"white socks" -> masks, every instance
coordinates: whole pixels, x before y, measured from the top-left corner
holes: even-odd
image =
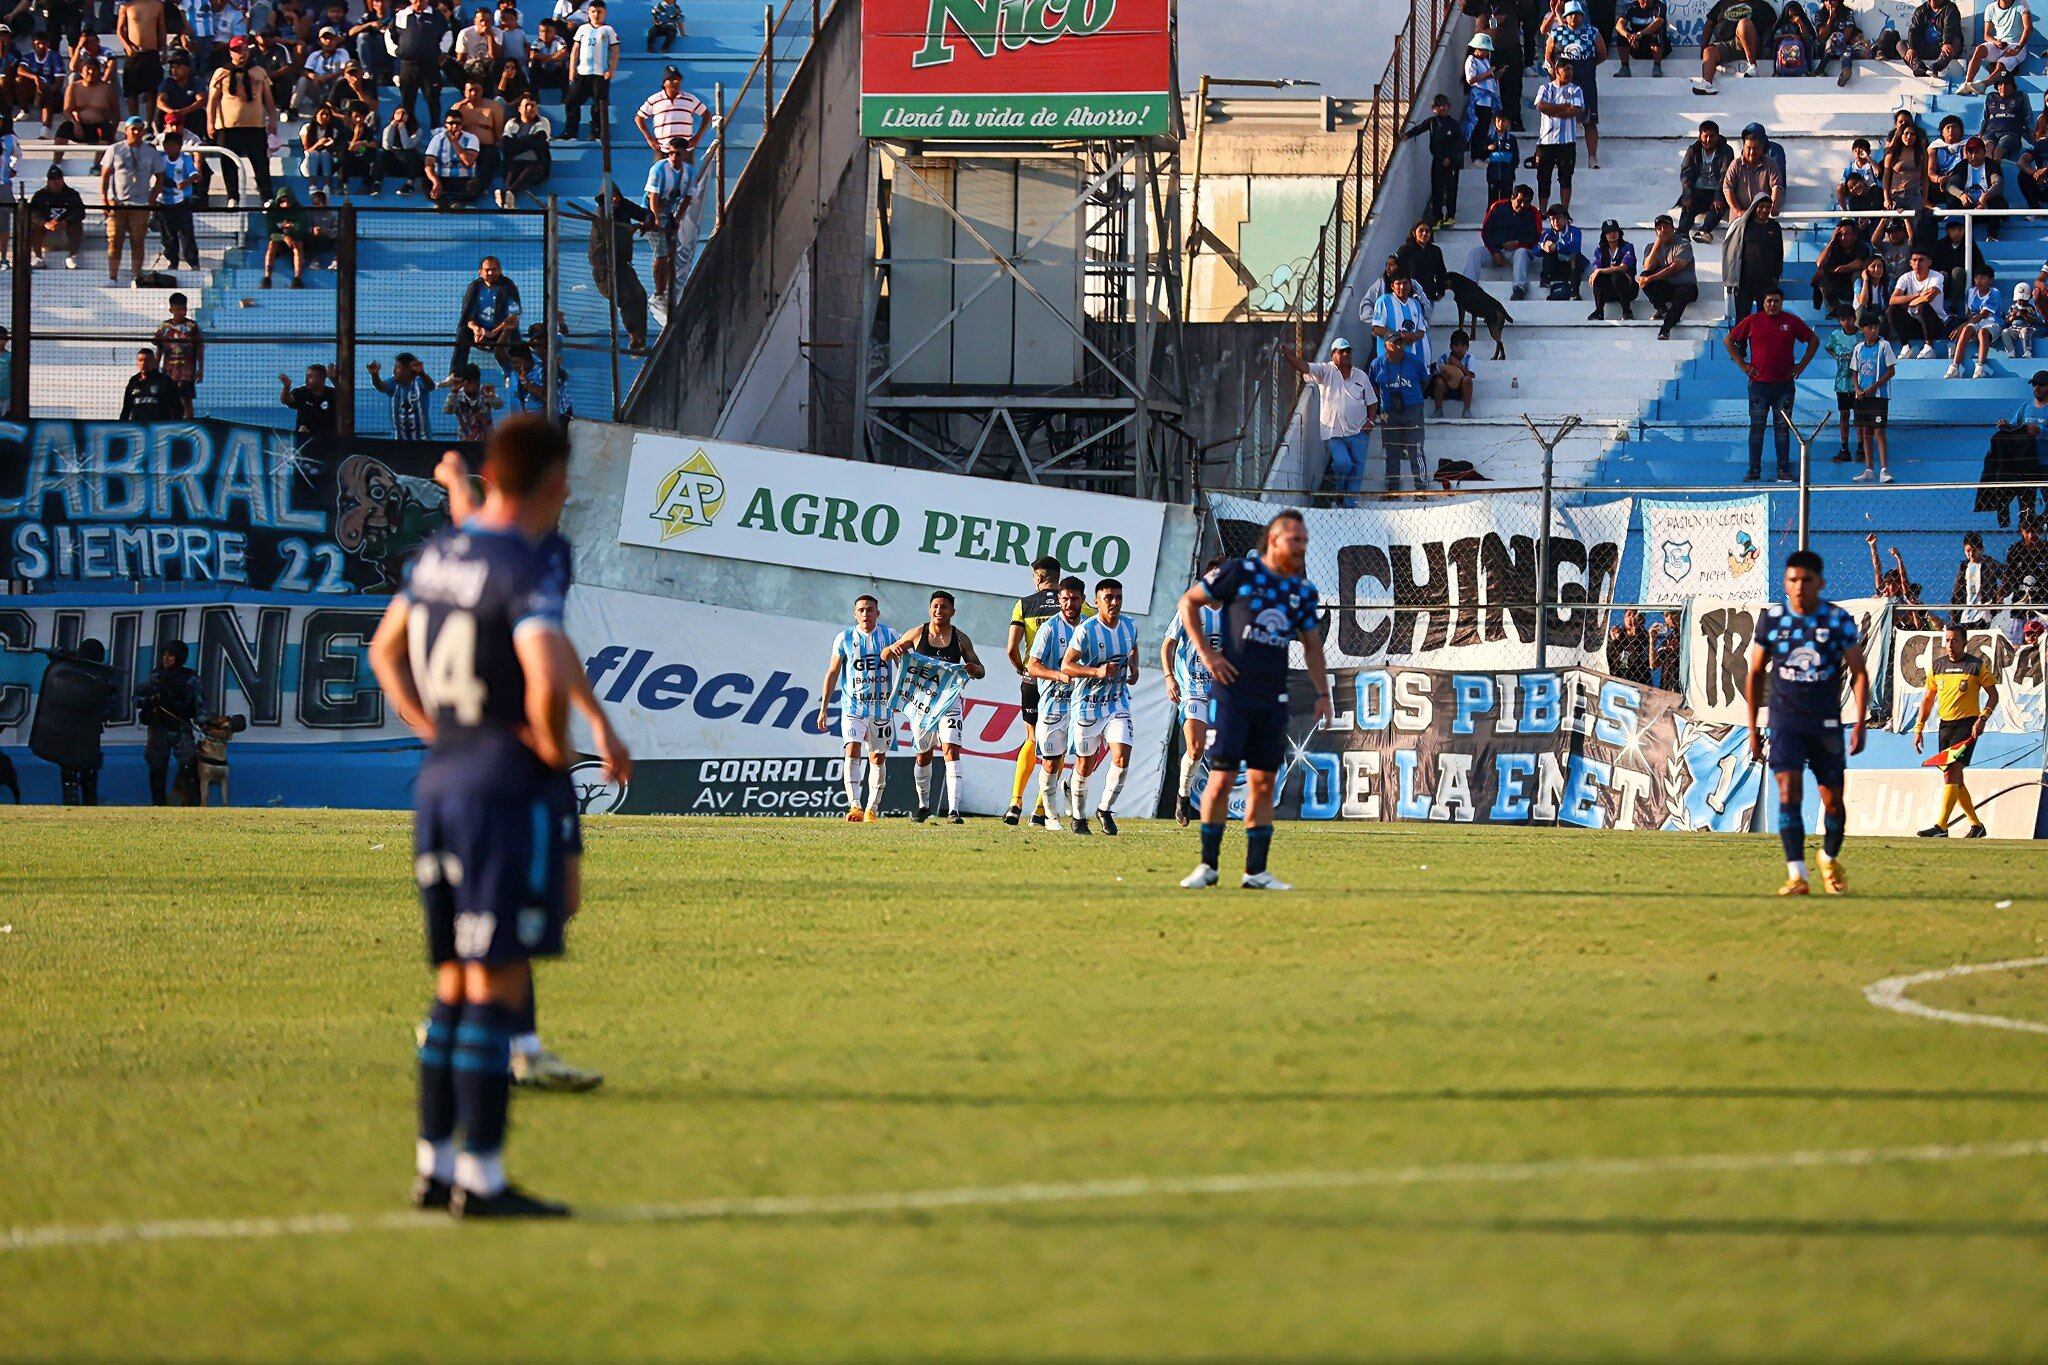
[[[1087,807],[1086,802],[1087,778],[1081,765],[1077,763],[1070,770],[1069,800],[1070,813],[1075,819],[1084,818]]]
[[[946,786],[950,811],[955,814],[961,813],[961,765],[959,759],[945,759],[945,770]]]
[[[886,766],[880,762],[871,762],[867,765],[869,770],[869,792],[867,808],[870,812],[878,811],[882,801],[886,778]]]
[[[1198,760],[1190,753],[1184,751],[1180,763],[1179,794],[1185,801],[1191,794]]]
[[[929,809],[931,805],[932,767],[928,762],[915,766],[914,772],[917,801],[920,808]]]
[[[416,1139],[416,1168],[419,1175],[450,1183],[454,1180],[456,1164],[456,1148],[452,1139],[434,1143],[424,1139]]]
[[[1789,878],[1805,880],[1807,876],[1806,862],[1802,861],[1788,861],[1787,865]]]
[[[1061,780],[1062,774],[1044,774],[1042,769],[1041,784],[1041,797],[1047,814],[1050,819],[1057,821],[1063,818],[1061,797],[1063,784]]]
[[[1110,772],[1100,805],[1100,810],[1111,811],[1127,774],[1127,767],[1111,762]]]
[[[524,1033],[513,1036],[510,1043],[511,1055],[531,1057],[541,1052],[542,1048],[540,1037],[537,1033]]]
[[[845,759],[843,776],[849,810],[858,809],[861,805],[862,768],[868,765],[856,758]]]
[[[470,1193],[485,1197],[492,1197],[502,1192],[507,1184],[501,1154],[496,1152],[485,1155],[464,1152],[456,1153],[453,1167],[454,1183]]]

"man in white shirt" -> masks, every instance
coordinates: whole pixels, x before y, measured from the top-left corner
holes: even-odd
[[[1536,161],[1538,206],[1544,208],[1554,202],[1570,208],[1576,160],[1576,146],[1586,101],[1582,89],[1572,82],[1570,61],[1560,60],[1552,64],[1552,79],[1539,87],[1534,101],[1540,120]],[[1550,197],[1553,173],[1557,178],[1559,198],[1553,202]]]
[[[452,109],[446,116],[442,128],[431,135],[423,150],[424,167],[429,186],[429,198],[442,210],[472,201],[480,189],[476,168],[481,152],[481,143],[475,135],[463,131],[463,117]]]
[[[676,138],[684,139],[694,151],[703,134],[709,109],[699,97],[682,90],[682,72],[672,64],[664,69],[660,90],[643,102],[635,116],[635,123],[649,149],[661,156]]]
[[[1378,395],[1364,370],[1353,366],[1351,343],[1342,337],[1332,340],[1329,362],[1305,363],[1293,348],[1282,345],[1281,355],[1294,370],[1318,390],[1320,421],[1330,474],[1341,496],[1338,505],[1353,506],[1352,497],[1363,485],[1370,430],[1375,420]]]
[[[620,52],[620,42],[616,31],[607,22],[605,0],[593,0],[588,9],[588,21],[576,27],[571,43],[570,84],[566,99],[566,142],[579,140],[583,103],[595,101],[591,131],[596,142],[609,141],[609,87],[617,68]]]
[[[2016,0],[1996,0],[1993,4],[1983,10],[1983,41],[1973,52],[1967,65],[1964,82],[1957,93],[1976,96],[2003,71],[2017,72],[2024,63],[2033,28],[2030,9]],[[1978,77],[1980,66],[1986,69],[1981,83]]]

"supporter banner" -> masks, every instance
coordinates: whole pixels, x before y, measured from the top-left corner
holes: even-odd
[[[1639,500],[1643,541],[1642,582],[1638,601],[1654,604],[1676,604],[1702,596],[1755,602],[1766,601],[1771,593],[1768,552],[1768,497],[1759,495],[1734,499],[1696,500],[1647,498]]]
[[[1682,660],[1685,705],[1696,718],[1709,722],[1746,726],[1747,652],[1765,603],[1700,597],[1693,600],[1687,609]],[[1871,597],[1841,600],[1838,604],[1856,620],[1870,678],[1872,716],[1882,716],[1892,694],[1886,664],[1892,645],[1890,598]],[[1849,686],[1844,679],[1845,706]]]
[[[2039,644],[2016,645],[1998,630],[1987,627],[1970,630],[1967,651],[1989,659],[1997,675],[1999,704],[1986,726],[1987,732],[2040,734],[2044,728],[2043,650]],[[1931,665],[1944,652],[1941,631],[1898,631],[1891,670],[1892,694],[1898,701],[1891,714],[1891,730],[1910,733],[1918,714]],[[1938,722],[1930,719],[1928,729],[1930,746]]]
[[[1123,581],[1127,610],[1142,615],[1149,607],[1166,510],[1161,503],[911,469],[878,470],[866,463],[735,444],[637,433],[621,509],[621,543],[964,591],[1014,595],[1027,581],[1030,561],[1048,554],[1091,583],[1106,575]]]
[[[1285,805],[1303,818],[1496,824],[1570,825],[1594,829],[1747,830],[1762,789],[1762,768],[1748,759],[1745,729],[1699,722],[1682,709],[1680,696],[1586,669],[1503,672],[1456,672],[1392,667],[1333,672],[1334,723],[1301,745]],[[1307,734],[1308,688],[1296,688],[1296,733]]]
[[[1521,605],[1538,600],[1536,569],[1540,498],[1536,495],[1503,494],[1414,508],[1310,509],[1307,570],[1332,618],[1323,635],[1331,666],[1425,660],[1435,666],[1513,669],[1533,664],[1537,611]],[[1550,611],[1548,663],[1571,666],[1600,660],[1632,503],[1624,498],[1592,506],[1552,508],[1549,577],[1539,599],[1564,604]],[[1259,546],[1266,522],[1284,505],[1218,495],[1211,502],[1226,552],[1243,554]]]
[[[1707,16],[1713,7],[1712,0],[1670,0],[1667,10],[1667,24],[1671,42],[1677,47],[1695,47],[1704,45]]]
[[[836,696],[826,708],[825,729],[818,728],[819,694],[831,645],[843,627],[579,585],[568,598],[568,630],[583,652],[591,684],[638,759],[688,761],[645,789],[639,776],[614,808],[685,813],[844,814]],[[964,801],[972,812],[999,813],[1007,807],[1015,757],[1025,735],[1015,676],[1007,670],[967,684],[963,710]],[[1121,806],[1133,816],[1154,811],[1171,717],[1162,677],[1148,668],[1133,691],[1133,721],[1139,737]],[[908,752],[908,728],[898,718],[898,753]],[[989,642],[979,642],[985,660],[999,653]],[[587,787],[598,779],[587,768],[579,775]],[[606,789],[597,805],[615,798]]]
[[[1159,136],[1170,131],[1173,43],[1167,0],[867,0],[862,16],[861,135],[871,138],[1036,140]]]
[[[1907,769],[1853,769],[1847,805],[1848,831],[1851,836],[1908,837],[1936,823],[1940,815],[1943,776],[1940,770],[1922,767]],[[1974,803],[1992,838],[2034,839],[2042,796],[2039,770],[1981,770],[1972,770],[1967,778]],[[1963,821],[1958,813],[1954,833],[1961,834]]]
[[[384,699],[369,666],[367,648],[385,605],[352,597],[222,593],[119,596],[92,594],[0,598],[0,743],[24,743],[36,688],[49,661],[42,649],[75,651],[83,640],[98,640],[121,681],[119,717],[104,735],[107,744],[142,743],[133,696],[165,645],[183,640],[201,680],[202,709],[208,714],[242,714],[249,722],[232,747],[321,740],[405,740],[411,737]]]
[[[446,518],[444,492],[431,481],[432,467],[449,443],[358,440],[348,444],[297,442],[287,433],[207,421],[146,424],[44,420],[0,423],[0,579],[26,580],[40,587],[111,582],[230,587],[301,594],[387,593],[398,582],[406,559]]]

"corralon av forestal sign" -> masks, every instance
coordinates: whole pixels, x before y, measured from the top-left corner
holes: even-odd
[[[863,137],[894,139],[1002,139],[1128,138],[1163,135],[1170,129],[1172,51],[1167,0],[864,0],[861,99]]]

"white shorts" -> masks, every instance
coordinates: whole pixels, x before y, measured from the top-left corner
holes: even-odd
[[[920,717],[913,715],[909,717],[913,749],[918,754],[928,753],[940,745],[957,745],[962,741],[963,713],[961,708],[956,706],[939,717],[931,730],[923,731],[918,728]]]
[[[1179,717],[1182,722],[1198,722],[1206,726],[1213,727],[1213,707],[1211,699],[1207,695],[1191,696],[1184,694],[1179,707]]]
[[[845,745],[861,747],[870,756],[887,754],[893,748],[894,728],[893,718],[871,717],[859,717],[849,714],[842,714],[841,727],[842,740]]]
[[[1055,717],[1042,714],[1034,728],[1034,739],[1038,756],[1042,759],[1063,758],[1069,748],[1069,713],[1061,712]]]
[[[1070,723],[1070,732],[1073,754],[1080,758],[1091,757],[1106,744],[1131,746],[1133,730],[1130,714],[1124,711],[1104,715],[1092,720],[1083,720],[1076,710]]]

